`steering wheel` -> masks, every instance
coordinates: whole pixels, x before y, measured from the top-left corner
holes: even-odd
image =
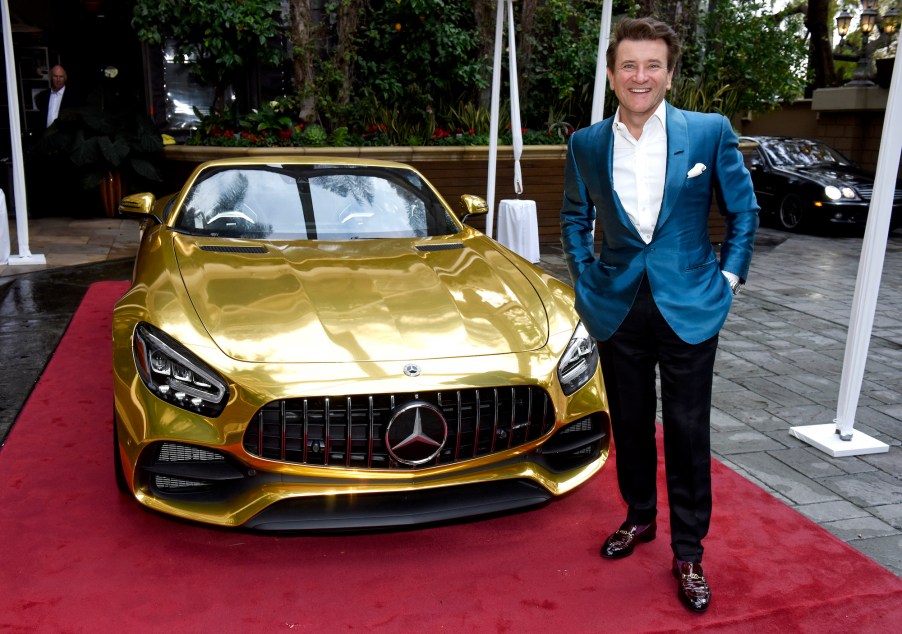
[[[240,224],[251,225],[256,225],[258,216],[250,207],[243,203],[239,203],[236,209],[221,211],[217,213],[206,221],[205,225],[209,228],[215,225],[219,225],[225,228],[230,227],[234,227]]]

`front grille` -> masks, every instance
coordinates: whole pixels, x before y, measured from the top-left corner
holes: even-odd
[[[865,201],[870,201],[873,195],[873,184],[863,184],[855,186],[861,198]],[[902,200],[902,189],[894,189],[894,196],[893,200],[897,202]]]
[[[548,394],[540,388],[524,386],[439,392],[288,399],[267,404],[257,412],[245,432],[243,446],[248,453],[268,459],[297,464],[382,469],[409,469],[444,465],[504,451],[541,437],[553,428],[555,419],[554,409]],[[439,453],[426,464],[411,466],[399,463],[390,456],[385,441],[386,429],[396,410],[415,400],[431,404],[441,412],[447,424],[447,440]]]
[[[202,491],[210,488],[211,482],[190,480],[179,478],[175,478],[163,475],[154,475],[153,480],[154,486],[161,490],[172,493],[181,493]]]

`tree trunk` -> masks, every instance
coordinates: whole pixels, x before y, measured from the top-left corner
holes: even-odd
[[[642,17],[654,17],[665,22],[671,26],[677,34],[681,42],[685,44],[694,38],[698,27],[698,3],[691,0],[638,0],[639,9],[638,14]],[[675,75],[679,75],[681,67],[679,62],[675,69]]]
[[[291,39],[293,51],[293,64],[295,88],[301,100],[299,117],[304,120],[313,121],[316,117],[316,111],[314,98],[315,90],[315,71],[314,62],[317,51],[317,43],[316,34],[318,30],[313,19],[313,9],[311,0],[290,0],[289,8]]]
[[[521,94],[528,94],[531,81],[528,71],[530,64],[535,41],[534,34],[537,0],[521,0],[520,27],[516,43],[517,47],[518,65]]]
[[[485,88],[480,91],[479,98],[479,107],[486,109],[490,108],[491,98],[491,78],[495,36],[496,10],[497,4],[495,0],[474,0],[474,12],[476,28],[478,36],[478,47],[476,52],[479,58],[487,61],[485,73],[487,79]]]
[[[814,72],[814,88],[821,88],[831,86],[836,83],[836,77],[831,40],[831,31],[829,23],[830,13],[830,5],[829,0],[809,0],[806,24],[811,36],[809,48],[809,63]]]
[[[362,0],[340,0],[338,9],[337,30],[337,45],[334,57],[336,65],[344,79],[337,100],[339,104],[344,105],[348,104],[350,100],[353,72],[353,57],[355,37],[358,29],[360,13],[362,6]]]

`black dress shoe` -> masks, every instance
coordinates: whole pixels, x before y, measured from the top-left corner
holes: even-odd
[[[635,525],[627,522],[623,523],[617,531],[608,537],[601,549],[600,553],[602,557],[612,559],[622,558],[631,554],[637,542],[649,542],[655,539],[656,535],[656,521],[644,526]]]
[[[683,561],[674,558],[673,565],[673,573],[678,582],[678,595],[681,601],[691,610],[698,612],[703,612],[709,607],[711,592],[702,569],[701,564]]]

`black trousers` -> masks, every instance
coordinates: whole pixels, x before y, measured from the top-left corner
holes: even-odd
[[[619,488],[628,507],[627,522],[643,525],[653,521],[657,512],[656,471],[657,467],[656,422],[656,365],[660,372],[665,467],[671,526],[671,545],[676,558],[692,562],[701,562],[703,550],[702,541],[708,531],[712,506],[711,483],[710,418],[713,371],[718,341],[717,335],[699,344],[688,344],[681,340],[667,323],[655,304],[646,278],[642,283],[634,304],[620,328],[609,340],[601,343],[602,367],[611,411]]]

